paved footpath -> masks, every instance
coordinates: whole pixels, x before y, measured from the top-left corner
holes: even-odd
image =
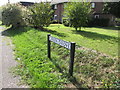
[[[6,29],[5,28],[0,26],[0,81],[1,85],[0,83],[0,89],[3,88],[27,88],[27,86],[23,85],[20,86],[18,85],[19,81],[19,77],[15,77],[10,73],[10,69],[11,67],[15,67],[17,64],[17,63],[14,59],[13,51],[12,50],[13,46],[11,41],[9,37],[2,35],[2,31]]]

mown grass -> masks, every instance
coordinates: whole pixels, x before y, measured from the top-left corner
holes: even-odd
[[[61,33],[63,33],[61,34],[65,36],[61,36],[58,34],[59,38],[63,39],[67,41],[74,42],[76,42],[77,45],[87,47],[85,48],[90,48],[106,54],[114,57],[118,58],[118,39],[120,39],[118,36],[118,31],[120,30],[116,30],[119,28],[93,28],[95,27],[87,28],[82,28],[82,30],[80,31],[75,31],[75,29],[70,27],[66,27],[60,24],[53,24],[49,26],[48,29],[55,31],[53,32],[57,32],[55,33],[52,34]]]
[[[120,70],[119,64],[119,60],[102,54],[102,53],[97,52],[93,50],[88,50],[84,48],[80,47],[81,48],[77,47],[79,48],[76,47],[75,59],[74,64],[74,75],[73,75],[76,79],[78,83],[82,84],[82,87],[91,88],[115,88],[119,86],[116,82],[120,81],[119,80],[119,68]],[[53,59],[56,58],[58,58],[53,61],[55,62],[63,69],[62,71],[66,74],[69,68],[69,50],[67,50],[64,48],[57,45],[52,44],[52,51],[53,49],[52,55]]]
[[[114,88],[119,87],[119,72],[118,72],[120,67],[119,64],[119,60],[110,56],[108,56],[100,52],[90,49],[81,46],[81,43],[78,41],[87,40],[86,43],[91,41],[91,38],[90,40],[76,33],[77,34],[73,33],[73,34],[71,33],[76,31],[74,30],[69,30],[70,28],[60,25],[59,28],[55,25],[56,26],[52,25],[48,28],[53,30],[38,30],[31,28],[28,27],[24,28],[20,28],[16,30],[10,30],[6,31],[9,32],[15,46],[16,58],[20,63],[16,70],[17,74],[21,75],[23,80],[27,82],[31,87],[38,88],[50,88],[62,87],[64,83],[62,82],[67,82],[67,80],[62,76],[67,75],[68,75],[69,63],[69,50],[66,49],[56,44],[52,43],[51,47],[52,49],[52,58],[50,61],[47,57],[47,42],[46,37],[47,39],[47,34],[49,33],[58,38],[68,41],[72,41],[76,42],[77,46],[76,47],[75,59],[74,68],[74,78],[75,80],[76,78],[76,83],[75,83],[77,87],[92,88],[100,87],[103,88]],[[112,36],[117,37],[115,33],[111,33],[111,38],[113,39]],[[58,73],[58,71],[62,72],[63,73]],[[97,32],[101,34],[103,33],[101,32]],[[116,37],[114,40],[117,40]],[[63,29],[65,30],[63,33]],[[92,42],[94,42],[93,39]],[[104,37],[104,32],[103,35]],[[101,41],[103,44],[102,40]]]
[[[63,83],[64,84],[67,81],[63,76],[58,70],[52,62],[47,58],[46,43],[46,37],[47,33],[41,32],[37,30],[31,28],[27,28],[28,27],[24,28],[20,28],[16,30],[8,30],[9,33],[13,41],[14,46],[15,44],[15,49],[16,59],[19,63],[19,64],[15,70],[14,73],[21,76],[24,83],[25,81],[30,87],[35,88],[57,88],[64,87]]]
[[[84,28],[80,31],[75,31],[75,29],[69,27],[65,27],[62,25],[54,24],[47,28],[54,31],[54,33],[50,33],[56,35],[60,38],[64,40],[72,42],[76,42],[77,45],[76,50],[74,68],[74,75],[76,78],[76,79],[78,82],[83,84],[83,87],[88,87],[93,88],[91,87],[98,88],[96,87],[107,88],[111,88],[120,87],[119,83],[116,84],[116,82],[119,82],[119,72],[120,66],[119,68],[118,51],[118,47],[119,39],[118,32],[119,32],[118,28],[109,28],[111,27],[105,28]],[[55,62],[57,62],[62,69],[63,67],[63,71],[66,73],[65,71],[68,71],[69,65],[69,51],[60,47],[57,45],[58,48],[57,49],[53,43],[53,57],[56,58],[57,58]],[[63,36],[62,36],[58,33],[62,33]]]

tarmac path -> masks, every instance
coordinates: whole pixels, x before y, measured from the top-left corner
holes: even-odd
[[[18,85],[20,77],[15,77],[10,73],[10,69],[11,67],[15,67],[17,64],[17,63],[14,59],[14,54],[12,49],[13,47],[11,39],[5,35],[2,35],[3,30],[5,30],[5,28],[1,26],[0,27],[0,84],[1,82],[0,86],[0,90],[2,88],[28,88],[28,86],[24,85],[20,85],[20,86]]]

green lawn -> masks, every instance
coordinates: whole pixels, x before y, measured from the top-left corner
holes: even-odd
[[[15,50],[16,59],[19,63],[19,64],[15,69],[15,71],[13,68],[13,73],[16,75],[20,75],[23,81],[22,83],[27,83],[30,87],[35,88],[59,88],[64,87],[64,82],[65,84],[66,80],[62,75],[51,61],[47,58],[47,54],[46,47],[47,47],[46,42],[47,42],[46,37],[47,33],[41,32],[32,28],[27,27],[25,28],[19,28],[14,30],[12,29],[6,31],[11,35],[9,35],[12,39],[14,46],[15,44],[14,52]],[[6,32],[5,30],[4,32]]]
[[[118,57],[118,30],[117,30],[114,28],[105,28],[107,29],[101,28],[93,28],[95,27],[88,28],[83,28],[81,29],[83,30],[79,31],[76,32],[74,28],[66,27],[62,25],[58,24],[60,25],[56,24],[53,24],[49,26],[48,29],[53,30],[54,30],[53,34],[55,34],[61,39],[72,42],[76,42],[77,45],[92,49],[96,50],[103,53],[114,57]]]
[[[73,73],[74,79],[71,81],[75,83],[77,87],[88,88],[94,87],[105,88],[114,88],[120,85],[119,84],[115,82],[119,82],[118,73],[118,69],[120,68],[119,64],[119,60],[112,57],[111,58],[111,54],[113,56],[117,56],[117,47],[114,46],[117,45],[118,41],[117,30],[111,30],[96,28],[90,28],[82,29],[82,31],[76,32],[73,28],[65,27],[62,25],[57,25],[53,24],[55,25],[51,25],[47,28],[50,30],[39,30],[28,27],[15,29],[16,30],[7,30],[7,32],[11,35],[9,35],[12,39],[13,43],[15,46],[15,50],[16,60],[18,60],[19,64],[16,69],[14,73],[21,76],[23,81],[30,85],[31,87],[38,88],[55,88],[64,87],[65,83],[69,83],[67,79],[66,79],[68,74],[69,64],[69,50],[66,49],[56,44],[52,43],[51,48],[51,52],[52,58],[50,59],[47,58],[47,34],[51,34],[56,37],[67,41],[76,42],[78,46],[79,45],[76,49],[74,67],[74,71]],[[98,52],[92,51],[88,48],[96,49],[100,51]],[[85,49],[77,49],[82,47],[78,47],[81,46],[85,47]],[[110,55],[110,56],[110,57],[105,55],[99,52],[100,52]],[[110,48],[114,51],[110,51],[109,49]],[[59,73],[59,71],[61,72],[63,73]],[[116,53],[115,51],[116,48]]]

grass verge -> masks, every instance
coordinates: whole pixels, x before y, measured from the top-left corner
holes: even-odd
[[[27,27],[23,28],[20,28],[16,30],[8,30],[15,46],[16,58],[20,63],[17,68],[15,73],[16,73],[22,77],[22,79],[32,87],[37,88],[54,88],[63,87],[66,82],[67,84],[67,79],[63,76],[67,74],[69,66],[69,50],[66,49],[60,46],[53,43],[52,44],[52,58],[50,61],[47,57],[47,44],[46,40],[47,36],[48,33],[52,33],[54,37],[61,38],[66,37],[67,34],[50,30],[46,31],[42,31]],[[75,85],[78,87],[91,88],[95,88],[99,87],[104,88],[114,88],[119,87],[119,73],[118,71],[120,67],[119,68],[119,63],[118,59],[105,55],[104,54],[91,49],[87,49],[78,45],[76,48],[75,60],[74,67],[74,78],[73,83],[75,80]],[[69,40],[71,39],[72,41],[72,37],[69,36]],[[64,73],[63,74],[58,72],[60,71]],[[59,66],[59,69],[55,68]]]
[[[109,56],[107,56],[101,53],[94,50],[83,48],[85,47],[78,47],[77,45],[76,49],[74,65],[74,71],[73,75],[77,82],[78,83],[82,85],[82,87],[89,88],[116,88],[120,87],[119,82],[120,79],[119,74],[120,67],[119,64],[120,64],[118,59],[113,58]],[[65,73],[68,73],[65,71],[68,71],[69,67],[69,50],[66,49],[57,45],[52,44],[52,55],[54,62],[55,62],[64,70],[61,70]]]
[[[83,28],[82,28],[81,32],[80,30],[76,31],[75,29],[70,27],[66,27],[61,24],[52,24],[46,29],[48,29],[52,30],[51,34],[55,34],[55,35],[59,36],[59,38],[64,40],[72,42],[76,42],[77,44],[77,45],[86,47],[87,48],[88,48],[99,51],[100,52],[101,52],[110,56],[118,58],[118,40],[120,39],[118,35],[119,30],[118,30],[117,26],[116,28],[109,27],[103,28],[97,28],[93,27],[87,28],[89,27]]]
[[[66,80],[61,73],[60,74],[58,70],[55,66],[47,57],[46,44],[46,37],[47,33],[41,32],[37,30],[31,28],[25,27],[27,28],[20,28],[16,30],[8,30],[15,46],[15,49],[16,59],[19,63],[19,64],[16,68],[14,72],[15,74],[20,75],[23,81],[24,82],[25,82],[33,88],[59,88],[64,87],[63,84],[64,82],[65,84]]]

